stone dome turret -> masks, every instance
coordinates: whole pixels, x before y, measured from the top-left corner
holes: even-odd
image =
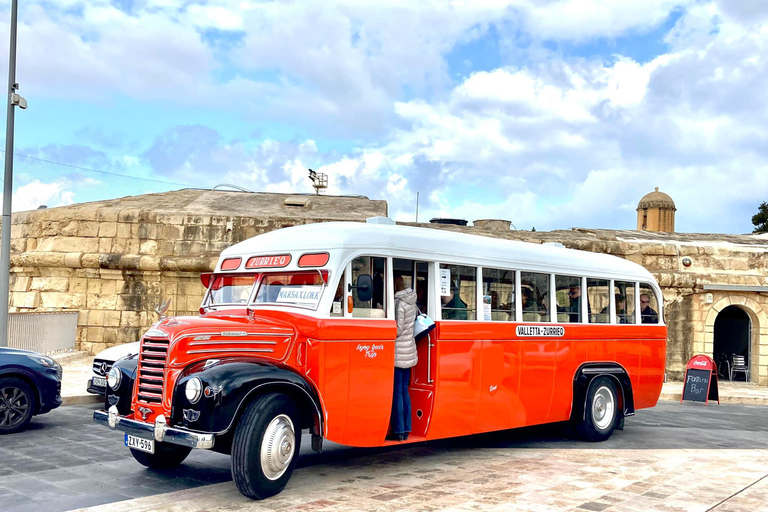
[[[649,193],[642,197],[638,205],[638,209],[657,208],[663,208],[676,210],[675,204],[672,198],[667,194],[659,191],[657,186],[654,191]]]
[[[637,220],[637,229],[643,231],[668,232],[674,232],[675,216],[676,207],[674,202],[670,196],[662,192],[656,187],[654,191],[643,196],[638,205],[637,210],[638,215]]]

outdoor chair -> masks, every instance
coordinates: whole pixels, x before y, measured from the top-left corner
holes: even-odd
[[[743,355],[732,355],[731,364],[729,368],[729,378],[732,382],[734,374],[740,372],[745,374],[745,380],[749,383],[749,368],[746,363],[745,359]]]

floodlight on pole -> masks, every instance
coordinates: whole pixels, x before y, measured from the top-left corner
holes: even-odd
[[[320,190],[328,188],[328,176],[325,174],[316,172],[311,169],[308,169],[309,173],[309,178],[313,183],[313,187],[319,196]]]
[[[8,316],[9,294],[11,229],[13,161],[15,106],[27,109],[27,101],[15,91],[20,88],[15,78],[16,72],[16,52],[18,0],[12,0],[11,7],[10,41],[9,58],[8,91],[7,116],[5,147],[4,191],[3,196],[0,256],[0,347],[9,346],[8,333]]]

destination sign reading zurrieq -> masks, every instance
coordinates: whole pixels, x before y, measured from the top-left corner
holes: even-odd
[[[256,256],[249,258],[246,264],[246,268],[250,269],[257,268],[281,268],[287,266],[291,260],[291,254],[284,254],[286,255],[262,256]]]
[[[518,325],[516,329],[516,333],[518,337],[564,337],[564,327],[560,326],[550,326],[528,325]]]

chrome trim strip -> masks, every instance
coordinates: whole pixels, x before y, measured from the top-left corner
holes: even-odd
[[[115,430],[119,430],[134,436],[150,440],[161,437],[163,442],[200,449],[212,449],[215,442],[215,435],[191,432],[184,429],[170,428],[163,422],[159,421],[154,425],[118,416],[116,406],[111,406],[109,412],[101,410],[94,411],[93,418],[95,423]]]
[[[189,343],[189,346],[210,345],[217,345],[240,344],[254,344],[254,342],[245,340],[239,341],[235,340],[231,341],[225,340],[218,340],[214,341],[194,341]],[[258,341],[257,344],[262,345],[275,345],[278,343],[274,341]]]
[[[275,351],[272,349],[218,349],[214,347],[214,348],[203,350],[197,350],[187,351],[188,354],[206,353],[213,352],[243,352],[266,353],[271,353]]]
[[[288,331],[284,329],[276,330],[279,328],[275,328],[275,332],[246,332],[246,336],[254,336],[258,337],[267,336],[291,336],[294,334],[293,331]],[[214,332],[201,332],[189,333],[180,335],[173,340],[177,341],[185,338],[199,336],[204,336],[208,335],[213,336],[220,336],[223,331],[218,331]]]

